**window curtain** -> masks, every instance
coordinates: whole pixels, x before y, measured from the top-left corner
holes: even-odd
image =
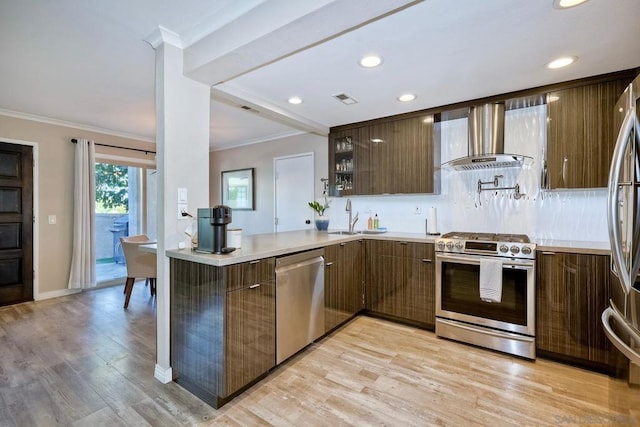
[[[71,269],[68,285],[69,289],[84,289],[96,286],[95,223],[95,143],[86,139],[78,139],[75,148],[75,173],[74,196],[73,243]]]

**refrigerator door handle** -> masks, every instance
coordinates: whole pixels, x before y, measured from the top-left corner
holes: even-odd
[[[640,354],[624,342],[614,331],[610,323],[613,318],[624,331],[632,336],[632,340],[639,344],[640,344],[640,337],[626,322],[617,311],[610,307],[602,313],[601,319],[604,329],[606,335],[613,345],[632,362],[640,366]]]
[[[639,254],[632,254],[631,265],[627,265],[623,252],[622,232],[618,207],[621,187],[620,176],[624,161],[625,153],[630,142],[634,144],[634,152],[636,145],[640,145],[640,136],[636,130],[633,142],[629,137],[634,129],[638,130],[638,124],[636,115],[634,109],[630,109],[627,113],[625,117],[617,139],[613,154],[608,183],[609,191],[607,202],[609,235],[611,243],[611,252],[612,258],[622,285],[626,294],[629,293],[639,269]],[[625,209],[629,208],[633,209],[635,200],[626,200],[625,203],[629,206],[624,206]],[[635,199],[635,187],[633,193]],[[628,218],[634,222],[635,219]]]

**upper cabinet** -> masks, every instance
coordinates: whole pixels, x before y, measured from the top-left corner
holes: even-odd
[[[618,79],[608,82],[596,83],[568,89],[549,92],[547,96],[548,127],[546,157],[546,171],[543,171],[543,186],[548,189],[573,189],[607,187],[609,167],[616,140],[617,129],[613,123],[615,104],[630,80],[626,79]]]
[[[407,194],[420,193],[440,194],[437,176],[439,172],[440,150],[433,137],[433,115],[423,115],[403,119],[383,119],[372,122],[367,126],[354,127],[331,132],[329,136],[329,168],[330,184],[335,185],[341,195]]]

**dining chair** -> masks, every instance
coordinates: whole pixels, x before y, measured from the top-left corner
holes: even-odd
[[[127,309],[136,278],[148,278],[151,296],[156,295],[157,258],[155,253],[144,252],[139,249],[140,245],[157,243],[150,239],[145,235],[134,235],[136,236],[120,237],[120,241],[125,258],[127,273],[127,277],[124,290],[125,296],[124,308]]]

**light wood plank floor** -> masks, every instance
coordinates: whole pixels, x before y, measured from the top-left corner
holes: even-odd
[[[360,317],[279,367],[268,377],[221,409],[216,411],[174,383],[163,385],[153,378],[155,362],[155,304],[145,287],[137,283],[128,311],[122,310],[122,287],[108,288],[51,300],[0,308],[0,426],[72,426],[279,425],[356,425],[421,426],[426,425],[477,426],[600,425],[640,425],[640,389],[628,387],[624,381],[540,359],[533,363],[505,355],[436,338],[433,333],[366,317]]]

